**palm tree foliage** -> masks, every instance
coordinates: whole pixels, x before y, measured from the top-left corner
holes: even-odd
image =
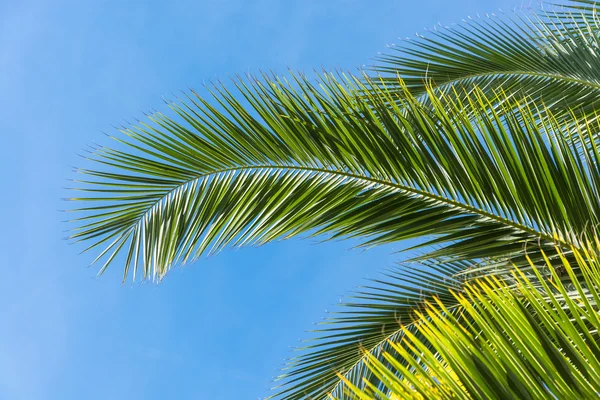
[[[344,391],[349,399],[450,399],[459,398],[482,399],[526,399],[553,398],[557,399],[596,398],[600,395],[600,339],[599,335],[600,272],[598,240],[590,246],[575,250],[575,261],[571,263],[564,256],[561,261],[566,276],[559,276],[548,263],[550,278],[540,275],[540,265],[531,264],[533,273],[529,277],[517,268],[512,273],[517,285],[513,286],[492,277],[486,277],[463,286],[462,290],[451,293],[455,302],[461,304],[461,314],[451,313],[444,300],[436,299],[417,312],[416,331],[421,337],[415,335],[412,330],[405,330],[402,345],[392,341],[389,345],[396,353],[385,353],[382,358],[387,364],[367,352],[367,366],[380,380],[379,388],[367,382],[362,390],[345,378]],[[424,339],[434,346],[423,346]]]
[[[594,8],[596,2],[582,0],[569,3],[571,8],[535,13],[516,13],[510,18],[498,18],[495,14],[465,19],[462,24],[447,26],[438,26],[426,36],[419,35],[417,40],[404,40],[398,45],[392,44],[389,54],[381,55],[372,69],[380,73],[389,87],[397,85],[397,76],[402,76],[404,84],[417,96],[425,93],[428,84],[434,83],[441,92],[446,92],[457,86],[468,88],[475,86],[492,95],[500,88],[511,94],[526,94],[533,105],[541,102],[554,111],[555,115],[576,113],[589,116],[595,114],[595,106],[600,99],[600,20]]]
[[[306,80],[297,81],[306,97],[282,81],[270,87],[256,81],[251,88],[239,87],[263,121],[253,116],[227,91],[215,96],[229,115],[218,111],[198,96],[170,106],[188,123],[189,127],[159,113],[149,118],[157,125],[143,124],[122,131],[131,139],[119,140],[139,153],[100,147],[92,158],[112,170],[80,170],[83,174],[104,179],[79,181],[93,186],[80,189],[93,195],[74,199],[95,204],[77,211],[89,212],[73,238],[94,239],[92,247],[113,240],[100,255],[108,255],[104,269],[126,244],[125,274],[132,265],[134,275],[140,264],[144,278],[161,278],[177,262],[196,258],[210,247],[214,252],[227,243],[259,243],[317,229],[313,234],[333,232],[333,236],[367,237],[366,246],[430,234],[438,236],[425,244],[453,241],[451,245],[435,250],[434,255],[470,259],[499,254],[522,254],[523,242],[573,243],[573,232],[579,233],[592,226],[599,201],[598,151],[595,147],[586,152],[583,159],[569,147],[569,140],[553,139],[562,127],[549,116],[540,129],[526,103],[503,98],[504,107],[499,109],[479,91],[468,99],[478,111],[474,119],[465,114],[462,103],[441,99],[431,93],[432,110],[404,93],[401,97],[372,84],[367,87],[354,78],[339,81],[328,75],[321,80],[327,91],[323,92]],[[359,98],[365,89],[371,93],[368,107]],[[571,132],[575,138],[587,133]],[[390,106],[391,98],[401,102]]]
[[[228,246],[254,245],[299,235],[360,239],[365,247],[422,237],[423,254],[409,266],[392,271],[378,288],[361,292],[345,311],[331,317],[318,340],[308,343],[302,354],[291,360],[277,393],[284,398],[344,396],[341,376],[353,385],[380,385],[380,375],[368,368],[377,359],[392,370],[392,358],[415,349],[404,346],[406,334],[430,345],[417,323],[411,323],[415,310],[435,298],[445,306],[450,316],[464,313],[464,305],[452,293],[474,277],[500,275],[507,282],[510,264],[529,271],[532,263],[561,263],[563,255],[572,261],[581,247],[581,235],[593,235],[599,221],[600,153],[595,138],[600,126],[594,112],[600,85],[595,11],[583,9],[515,21],[493,20],[435,34],[435,41],[423,39],[384,59],[378,70],[383,76],[324,74],[315,82],[302,75],[249,77],[234,80],[235,92],[215,84],[205,97],[193,91],[168,104],[172,117],[159,112],[120,130],[111,147],[97,147],[89,157],[97,167],[78,170],[75,227],[71,238],[89,243],[85,250],[97,250],[100,273],[116,262],[124,265],[124,278],[161,280],[171,268]]]
[[[344,310],[333,314],[324,324],[329,327],[317,331],[320,335],[308,343],[304,349],[313,351],[291,360],[289,368],[291,372],[281,376],[288,379],[279,394],[290,398],[306,396],[320,397],[327,391],[339,398],[345,398],[343,382],[336,373],[341,374],[345,380],[356,383],[359,387],[366,381],[373,380],[372,384],[379,384],[378,375],[373,375],[366,362],[366,354],[372,354],[376,357],[381,357],[382,353],[396,354],[395,349],[390,346],[390,341],[400,341],[404,335],[403,327],[417,336],[422,338],[413,324],[415,310],[421,308],[426,301],[436,298],[443,302],[450,312],[460,312],[460,306],[452,295],[451,290],[460,290],[464,280],[456,276],[470,267],[468,262],[449,262],[438,264],[424,261],[413,264],[403,264],[385,273],[384,279],[375,281],[354,294],[351,302],[341,304]],[[392,366],[381,360],[388,368]]]

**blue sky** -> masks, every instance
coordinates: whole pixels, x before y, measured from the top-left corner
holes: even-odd
[[[261,69],[310,71],[314,67],[353,69],[367,62],[387,45],[441,22],[446,25],[471,15],[522,5],[518,0],[474,0],[366,1],[350,0],[176,1],[172,2],[112,1],[79,2],[74,1],[0,2],[0,122],[3,143],[0,160],[4,190],[0,200],[0,216],[6,227],[0,233],[2,279],[0,285],[0,399],[218,399],[262,398],[269,393],[270,381],[302,337],[346,293],[401,257],[389,247],[364,251],[350,250],[350,241],[322,244],[300,239],[222,253],[171,273],[160,286],[147,283],[121,285],[120,270],[114,267],[99,279],[94,268],[86,268],[93,256],[77,254],[83,249],[65,241],[64,209],[72,166],[83,162],[77,155],[88,144],[107,141],[102,132],[153,107],[163,109],[161,97],[188,87],[201,88],[204,81]]]

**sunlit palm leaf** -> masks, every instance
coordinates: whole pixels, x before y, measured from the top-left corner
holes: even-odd
[[[435,347],[418,329],[414,316],[415,310],[423,310],[431,302],[441,302],[448,313],[462,315],[464,311],[462,305],[451,292],[462,292],[464,285],[483,276],[503,278],[503,288],[512,289],[519,285],[505,265],[499,268],[496,261],[488,262],[501,272],[495,273],[487,265],[464,262],[441,263],[431,260],[414,265],[405,263],[385,275],[383,279],[375,280],[375,286],[361,287],[360,291],[352,297],[358,301],[351,303],[341,303],[343,311],[335,313],[323,323],[325,327],[318,331],[318,339],[308,340],[306,346],[300,349],[304,354],[292,359],[288,366],[292,371],[282,376],[288,380],[279,396],[285,396],[290,392],[311,398],[324,398],[327,394],[339,399],[353,398],[346,391],[342,381],[349,382],[359,389],[381,386],[380,376],[373,374],[367,363],[370,354],[385,365],[386,369],[395,370],[383,357],[384,352],[394,356],[399,356],[390,342],[397,342],[401,347],[406,343],[401,340],[408,331],[427,348]],[[526,256],[528,266],[523,265],[519,268],[531,278],[537,277],[535,271],[545,278],[551,278],[553,269],[543,267],[550,262],[548,258],[536,267],[534,262]],[[405,366],[409,363],[402,357],[396,360]],[[407,347],[404,352],[412,353],[411,348]],[[561,273],[561,259],[557,270]]]
[[[472,398],[477,399],[597,398],[600,393],[600,348],[599,343],[600,265],[598,261],[598,242],[586,250],[575,249],[576,262],[571,264],[563,257],[564,278],[553,272],[550,280],[538,274],[533,281],[518,270],[513,271],[518,286],[509,289],[502,281],[489,278],[467,285],[463,291],[454,293],[455,301],[461,304],[463,310],[460,316],[449,312],[443,301],[431,302],[427,308],[415,314],[416,331],[432,344],[432,349],[423,345],[423,338],[414,335],[413,330],[404,329],[403,343],[392,342],[388,345],[396,352],[383,354],[383,361],[367,353],[369,368],[380,380],[383,386],[378,388],[367,382],[364,390],[348,381],[345,387],[347,398],[357,399],[370,398],[401,398],[430,399]]]

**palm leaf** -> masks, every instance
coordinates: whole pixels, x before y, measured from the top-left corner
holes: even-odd
[[[92,158],[105,169],[78,171],[92,178],[79,180],[88,196],[73,199],[95,204],[75,210],[84,212],[72,237],[92,242],[91,247],[102,245],[107,267],[122,248],[125,255],[125,274],[141,265],[144,277],[161,278],[175,263],[196,258],[208,249],[217,250],[228,244],[260,243],[305,232],[333,233],[333,237],[368,237],[367,246],[431,234],[438,236],[435,243],[451,240],[453,244],[436,252],[436,256],[454,254],[467,259],[522,251],[524,242],[572,243],[573,233],[581,233],[594,222],[598,203],[598,152],[591,148],[582,160],[569,146],[569,139],[552,138],[562,127],[550,117],[542,129],[536,124],[531,110],[514,101],[500,114],[483,95],[473,100],[471,106],[480,110],[475,121],[468,119],[460,102],[438,100],[432,92],[433,112],[411,97],[395,108],[388,106],[391,93],[371,84],[369,107],[362,103],[359,92],[366,88],[353,77],[342,83],[328,76],[321,83],[327,87],[325,92],[302,79],[299,91],[281,82],[270,87],[260,82],[240,89],[262,121],[254,117],[226,91],[217,96],[228,116],[198,97],[170,106],[187,122],[187,126],[158,113],[150,118],[156,125],[142,124],[122,131],[130,140],[119,139],[129,151],[101,147]],[[528,117],[531,123],[525,126],[519,119]]]
[[[512,272],[518,286],[509,289],[501,280],[486,278],[466,285],[463,291],[453,293],[455,301],[461,304],[463,311],[460,315],[450,312],[442,301],[433,301],[422,311],[414,313],[417,335],[405,328],[402,345],[396,341],[388,343],[393,352],[386,352],[382,359],[366,354],[368,367],[379,379],[381,386],[377,387],[366,381],[363,390],[344,378],[346,397],[353,399],[392,398],[439,399],[462,398],[485,399],[526,398],[596,398],[600,392],[600,361],[598,304],[600,299],[600,272],[598,260],[598,240],[592,246],[583,250],[574,249],[575,261],[572,265],[564,256],[562,260],[566,276],[561,277],[550,267],[551,279],[538,274],[530,278],[517,269]],[[422,336],[433,345],[425,347]]]
[[[600,18],[593,7],[583,3],[589,3],[595,7],[596,2],[576,1],[570,3],[571,9],[552,11],[540,10],[534,14],[518,10],[512,17],[494,15],[465,20],[461,23],[446,27],[440,26],[413,40],[404,40],[398,45],[390,45],[390,52],[379,57],[372,69],[382,76],[387,87],[397,86],[397,76],[401,76],[411,92],[417,96],[425,94],[429,84],[434,83],[440,91],[452,94],[452,88],[463,87],[467,91],[475,85],[491,97],[498,88],[512,95],[527,96],[532,105],[543,103],[552,110],[555,117],[571,118],[571,112],[593,118],[600,99]]]
[[[392,372],[398,371],[386,358],[395,357],[397,363],[409,367],[407,356],[419,357],[412,346],[405,346],[404,338],[409,331],[413,341],[418,340],[423,348],[435,349],[436,343],[431,341],[418,330],[419,319],[414,317],[415,311],[426,309],[430,303],[437,302],[444,305],[444,311],[452,315],[464,315],[464,303],[459,301],[453,293],[460,292],[483,276],[502,280],[502,287],[508,290],[518,289],[520,281],[514,279],[511,268],[507,271],[506,266],[498,267],[498,261],[491,260],[487,263],[455,262],[443,262],[431,260],[424,260],[418,263],[405,263],[385,274],[383,279],[375,280],[373,285],[363,287],[353,296],[354,302],[340,304],[344,311],[337,312],[321,324],[326,327],[318,330],[318,338],[307,340],[307,345],[296,349],[304,353],[291,359],[285,372],[279,379],[285,380],[285,384],[278,386],[275,397],[294,398],[324,398],[328,396],[338,399],[351,399],[344,382],[350,384],[358,390],[377,387],[381,390],[386,389],[381,376],[373,372],[369,365],[369,357],[376,359]],[[528,266],[519,265],[519,270],[527,275],[530,283],[538,288],[545,288],[538,282],[538,278],[551,279],[564,273],[558,263],[542,254],[543,262],[535,261],[526,255]],[[561,252],[560,263],[574,259],[572,254]],[[404,348],[404,353],[398,353],[392,343]],[[545,268],[549,263],[555,267]]]
[[[382,369],[371,374],[368,360],[379,360],[387,370],[395,370],[392,361],[403,351],[413,355],[417,346],[396,348],[389,342],[408,337],[428,349],[429,339],[413,324],[401,330],[397,322],[437,296],[449,312],[462,309],[448,290],[449,281],[458,288],[468,274],[505,276],[508,263],[528,267],[527,257],[539,264],[543,248],[550,254],[556,245],[565,252],[579,245],[578,236],[595,230],[598,206],[598,149],[593,139],[599,129],[594,113],[600,91],[598,52],[598,18],[594,10],[585,5],[577,11],[549,13],[530,17],[522,15],[515,22],[496,19],[471,22],[403,47],[399,56],[384,56],[377,71],[383,74],[382,79],[323,77],[317,86],[300,76],[291,84],[273,77],[239,82],[237,96],[218,86],[211,102],[192,92],[183,101],[168,103],[176,117],[155,113],[148,120],[123,129],[117,147],[98,147],[91,158],[101,167],[79,170],[85,177],[77,181],[84,195],[72,199],[89,205],[79,207],[73,239],[89,242],[88,249],[99,249],[100,273],[115,262],[124,263],[124,281],[129,275],[159,280],[173,267],[230,245],[253,245],[302,234],[362,238],[365,247],[417,237],[429,237],[421,246],[439,245],[421,258],[426,265],[393,273],[389,279],[404,279],[404,283],[379,282],[386,291],[360,293],[361,302],[348,304],[352,311],[331,317],[320,341],[305,346],[306,353],[292,360],[279,391],[284,398],[345,394],[336,371],[352,386],[382,390]],[[366,355],[357,351],[359,342],[369,351]],[[581,140],[588,144],[581,149],[573,149]],[[408,357],[398,365],[408,369]],[[482,260],[495,260],[475,267]]]
[[[306,398],[323,398],[327,395],[344,398],[344,387],[336,372],[343,375],[346,380],[361,386],[362,381],[372,377],[376,382],[378,378],[370,373],[366,357],[360,348],[366,349],[367,353],[379,356],[385,352],[395,352],[389,345],[389,341],[399,341],[403,335],[403,329],[409,329],[414,334],[418,335],[412,322],[414,311],[425,306],[426,302],[437,298],[445,304],[449,310],[459,311],[460,305],[452,296],[451,289],[459,290],[462,286],[464,279],[456,279],[455,275],[471,267],[468,263],[460,262],[448,263],[440,265],[425,261],[418,263],[404,263],[386,273],[382,279],[373,281],[372,285],[361,287],[359,291],[350,298],[354,301],[340,304],[343,311],[335,312],[321,324],[323,328],[316,330],[317,337],[306,341],[306,345],[297,350],[305,353],[292,359],[280,379],[286,383],[276,388],[278,397],[302,395]]]

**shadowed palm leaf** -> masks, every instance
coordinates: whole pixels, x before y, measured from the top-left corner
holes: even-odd
[[[593,117],[600,98],[600,18],[591,5],[596,2],[577,1],[570,5],[573,9],[559,8],[555,11],[541,11],[536,14],[518,11],[510,18],[506,15],[499,17],[494,14],[467,20],[449,27],[439,27],[422,36],[390,46],[390,53],[380,56],[372,69],[381,74],[389,89],[397,84],[397,76],[401,76],[411,92],[418,96],[426,92],[427,84],[432,82],[443,92],[451,91],[458,86],[467,90],[475,86],[491,96],[500,88],[510,94],[526,94],[533,105],[543,103],[553,111],[553,116],[571,118],[572,113]]]

